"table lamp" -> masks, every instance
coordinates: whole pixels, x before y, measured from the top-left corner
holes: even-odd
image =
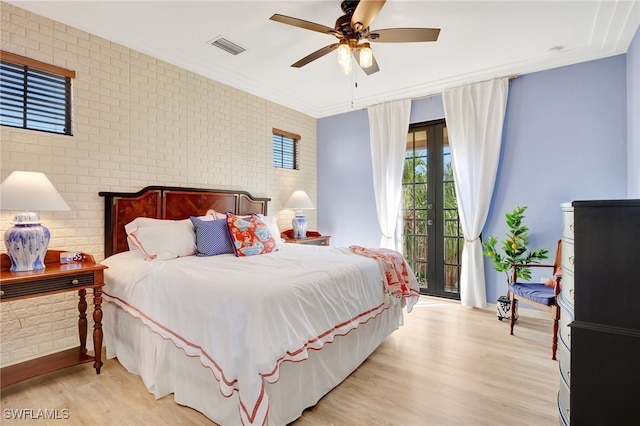
[[[22,210],[22,212],[15,215],[13,222],[14,226],[6,230],[4,237],[6,247],[12,263],[10,271],[24,271],[41,270],[45,268],[44,261],[50,239],[50,233],[48,229],[40,224],[39,214],[31,210],[43,210],[47,211],[62,210],[70,210],[70,208],[55,188],[43,173],[23,171],[14,171],[0,184],[0,210]]]
[[[306,238],[308,224],[308,220],[304,214],[303,210],[308,209],[316,209],[306,192],[302,190],[296,190],[291,196],[283,208],[288,209],[295,210],[295,215],[292,221],[292,225],[294,232],[294,237],[297,239]]]

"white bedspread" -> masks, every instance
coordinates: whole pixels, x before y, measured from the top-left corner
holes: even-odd
[[[144,261],[140,252],[124,252],[106,259],[104,298],[136,317],[165,339],[169,339],[189,356],[199,357],[201,363],[211,370],[219,383],[221,393],[227,397],[238,391],[240,418],[245,425],[264,424],[270,404],[264,386],[265,381],[272,383],[278,380],[280,364],[285,361],[300,361],[307,358],[309,350],[318,349],[338,336],[345,334],[383,312],[395,299],[384,295],[381,271],[376,261],[341,248],[286,244],[277,252],[257,256],[236,258],[232,255],[205,257],[190,256],[166,261]]]

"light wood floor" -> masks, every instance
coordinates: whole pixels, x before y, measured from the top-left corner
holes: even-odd
[[[497,321],[495,313],[461,307],[458,303],[424,297],[411,314],[405,315],[405,325],[395,332],[348,378],[313,407],[307,410],[292,426],[344,425],[558,425],[556,398],[558,386],[558,363],[550,359],[551,320],[520,317],[513,337],[508,334],[508,323]],[[0,423],[26,425],[214,425],[211,421],[196,411],[176,404],[171,395],[157,401],[146,389],[140,378],[126,372],[116,360],[107,360],[99,376],[86,364],[41,376],[2,389]],[[7,419],[6,409],[68,409],[69,420],[25,420]]]

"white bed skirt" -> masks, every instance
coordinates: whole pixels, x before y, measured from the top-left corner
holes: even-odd
[[[219,386],[211,371],[205,368],[196,357],[189,357],[172,343],[153,332],[138,319],[131,316],[112,303],[107,302],[103,304],[104,318],[104,335],[107,359],[117,357],[120,364],[130,372],[140,376],[148,390],[158,398],[174,393],[175,402],[195,409],[220,425],[241,425],[237,392],[227,398],[220,393]],[[315,405],[323,396],[340,383],[360,365],[379,345],[384,339],[403,323],[403,310],[397,302],[375,318],[344,336],[336,337],[333,343],[326,344],[321,350],[310,350],[308,359],[300,362],[286,362],[281,365],[279,382],[265,385],[269,396],[270,404],[267,422],[269,426],[285,425],[300,417],[304,409]]]

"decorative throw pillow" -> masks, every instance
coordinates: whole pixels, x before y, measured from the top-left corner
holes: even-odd
[[[267,225],[255,215],[247,217],[242,217],[227,212],[227,225],[229,234],[234,252],[237,257],[249,256],[269,253],[277,250],[276,243]]]
[[[184,256],[192,255],[196,252],[195,233],[193,225],[189,219],[183,220],[162,220],[158,221],[153,225],[134,228],[125,226],[128,232],[128,236],[133,245],[144,253],[146,260],[166,260]]]
[[[227,226],[226,216],[222,215],[225,218],[212,220],[203,220],[199,218],[191,216],[190,219],[195,227],[197,252],[195,256],[212,256],[227,253],[234,253],[229,237]]]
[[[284,243],[284,239],[280,236],[281,234],[278,227],[277,222],[277,217],[273,216],[266,216],[261,214],[257,214],[258,218],[264,222],[268,227],[270,232],[276,243],[276,247],[280,247]]]

